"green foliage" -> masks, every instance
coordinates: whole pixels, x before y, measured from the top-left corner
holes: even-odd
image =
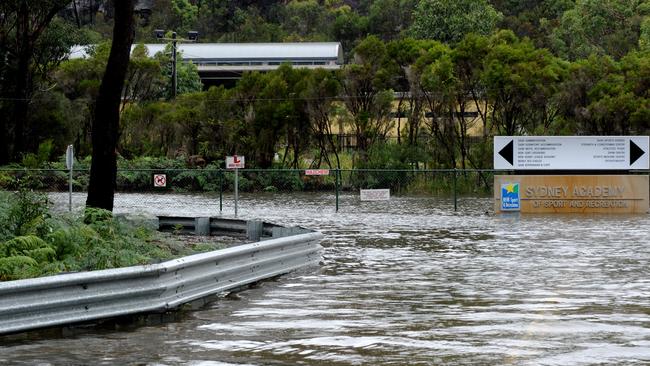
[[[34,259],[27,256],[13,256],[7,257],[0,258],[0,281],[20,279],[29,277],[35,270],[38,264]]]
[[[199,29],[202,40],[227,42],[296,41],[340,41],[343,45],[345,64],[340,71],[294,69],[286,65],[268,73],[246,73],[236,84],[203,90],[194,64],[178,63],[178,98],[169,101],[171,68],[169,50],[150,56],[142,44],[133,49],[123,93],[119,144],[120,168],[148,169],[209,167],[196,173],[167,171],[172,191],[218,191],[218,171],[225,155],[246,154],[248,168],[336,167],[341,166],[337,130],[343,130],[357,141],[352,167],[393,166],[372,148],[399,134],[399,144],[429,155],[408,162],[436,167],[491,167],[479,142],[495,134],[648,134],[647,52],[650,36],[650,3],[646,0],[553,0],[531,1],[501,0],[460,1],[436,0],[316,1],[312,0],[270,1],[204,1],[170,0],[155,9],[150,21],[152,27],[176,30],[180,36],[188,29]],[[90,126],[93,107],[110,50],[110,42],[105,40],[88,49],[89,58],[66,60],[50,73],[37,79],[41,91],[30,97],[30,117],[25,129],[30,141],[21,157],[23,168],[61,168],[64,147],[73,141],[78,154],[86,155],[91,152]],[[74,25],[57,17],[39,40],[39,55],[30,68],[48,70],[60,61],[42,56],[62,54],[74,39],[76,44],[104,32],[101,24],[88,24],[92,31],[81,31]],[[65,172],[24,172],[12,174],[0,172],[0,187],[15,190],[22,186],[37,190],[60,189],[67,183]],[[118,172],[118,191],[152,190],[151,171]],[[248,190],[281,189],[278,185],[300,189],[296,182],[270,183],[259,175],[241,182]],[[87,186],[88,174],[75,173],[75,189]],[[141,41],[151,42],[148,26],[136,32]],[[399,131],[392,115],[399,108]],[[8,77],[14,69],[0,67]],[[231,179],[225,179],[225,187],[232,187]],[[476,118],[458,117],[478,113]]]
[[[639,46],[639,42],[643,43],[646,33],[643,25],[650,16],[650,3],[646,0],[612,0],[608,1],[594,0],[581,0],[576,2],[575,7],[563,13],[558,27],[554,29],[551,38],[552,46],[560,56],[572,60],[586,58],[592,54],[609,55],[619,59]]]
[[[534,131],[537,125],[544,125],[549,123],[546,118],[552,105],[551,99],[560,83],[567,74],[567,64],[552,56],[548,51],[541,49],[536,49],[529,40],[519,40],[511,31],[500,31],[491,38],[493,45],[486,56],[484,70],[481,77],[487,91],[488,100],[493,107],[492,118],[500,133],[507,135],[523,134],[529,131]]]
[[[96,224],[100,223],[109,222],[113,219],[113,215],[111,211],[103,209],[91,207],[86,207],[84,211],[84,223],[89,224]]]
[[[37,230],[37,235],[18,235],[4,229],[0,238],[0,280],[12,280],[54,274],[64,271],[77,271],[103,269],[155,262],[171,258],[176,255],[191,254],[190,250],[170,241],[141,222],[112,217],[111,211],[90,208],[85,211],[83,221],[81,217],[65,216],[50,218],[45,203],[32,200],[33,205],[40,206],[33,212],[44,212],[48,218],[41,223],[45,230]],[[5,221],[19,221],[13,218],[17,204],[16,194],[0,194],[0,228],[6,227]]]
[[[457,43],[467,34],[472,33],[487,35],[493,31],[502,17],[486,0],[421,0],[413,14],[414,21],[409,31],[414,38],[425,39],[434,39],[442,42]]]
[[[171,0],[172,9],[175,14],[179,20],[181,30],[182,29],[189,30],[188,28],[195,22],[198,15],[198,6],[191,3],[187,0]]]
[[[269,192],[280,191],[302,191],[304,187],[304,184],[297,172],[275,171],[266,171],[257,173],[255,179],[256,185],[265,191]]]
[[[41,238],[31,235],[27,236],[19,236],[0,244],[0,256],[5,256],[28,255],[28,252],[38,249],[47,247],[47,245]]]
[[[0,226],[4,227],[6,231],[13,236],[21,236],[42,233],[44,229],[45,220],[49,217],[48,208],[48,200],[46,195],[25,190],[21,190],[12,196],[13,202],[10,203],[5,217],[0,217]]]

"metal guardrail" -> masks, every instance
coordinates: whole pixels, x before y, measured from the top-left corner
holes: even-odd
[[[249,240],[263,240],[301,234],[311,232],[311,230],[299,227],[285,227],[256,220],[249,220],[225,219],[217,217],[188,217],[166,216],[158,216],[158,226],[160,231],[200,235],[218,235],[239,236],[244,237]]]
[[[0,283],[0,335],[54,326],[70,324],[142,313],[159,312],[175,309],[186,303],[212,295],[229,291],[268,278],[287,273],[302,267],[317,264],[321,258],[319,241],[324,236],[316,231],[297,235],[283,237],[185,257],[158,264],[147,265],[13,281]]]

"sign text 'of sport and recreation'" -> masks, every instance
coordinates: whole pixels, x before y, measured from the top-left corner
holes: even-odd
[[[495,212],[518,211],[524,213],[607,213],[646,214],[649,210],[649,175],[531,175],[527,175],[496,175],[494,179],[495,191]]]
[[[513,170],[640,170],[649,169],[649,136],[494,136],[494,169]]]

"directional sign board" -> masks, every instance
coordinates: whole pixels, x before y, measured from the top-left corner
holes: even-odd
[[[235,156],[227,156],[226,159],[226,168],[229,169],[243,169],[245,166],[245,157],[243,156],[233,155]]]
[[[649,169],[649,149],[650,145],[649,136],[494,136],[494,169],[513,170],[643,170]]]

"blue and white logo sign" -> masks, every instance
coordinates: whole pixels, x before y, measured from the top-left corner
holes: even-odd
[[[501,211],[520,211],[520,204],[519,183],[509,183],[501,185]]]

